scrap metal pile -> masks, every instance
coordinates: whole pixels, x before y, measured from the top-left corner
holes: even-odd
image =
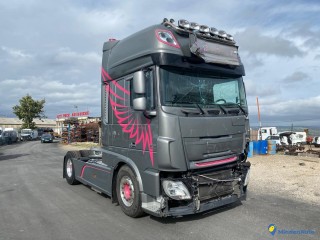
[[[304,152],[305,148],[304,146],[292,145],[277,145],[277,147],[276,151],[278,152],[282,151],[285,153],[283,154],[290,155],[296,155],[296,157],[299,153]]]
[[[62,143],[83,142],[91,142],[98,143],[99,141],[99,124],[97,123],[80,124],[75,123],[70,126],[70,127],[69,131],[68,128],[63,129],[62,136]]]

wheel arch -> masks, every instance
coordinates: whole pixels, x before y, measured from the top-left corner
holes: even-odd
[[[127,158],[126,161],[119,161],[115,166],[113,171],[112,184],[112,196],[113,200],[116,200],[116,192],[116,182],[118,173],[121,168],[122,167],[126,165],[132,170],[136,177],[137,182],[138,180],[139,188],[140,192],[143,192],[143,185],[141,175],[138,168],[134,162],[131,159]]]
[[[116,197],[116,192],[115,192],[117,173],[118,175],[119,170],[122,166],[126,165],[131,168],[131,169],[135,175],[139,185],[139,188],[140,192],[143,192],[143,184],[141,175],[139,170],[137,166],[132,159],[129,158],[120,154],[104,149],[100,148],[98,149],[94,149],[94,150],[103,152],[111,157],[115,160],[113,169],[112,184],[111,182],[112,201],[117,201],[115,195]]]

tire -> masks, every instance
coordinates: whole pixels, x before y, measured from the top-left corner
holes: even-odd
[[[116,187],[117,198],[123,212],[127,215],[131,217],[136,218],[140,217],[144,215],[144,213],[141,206],[141,199],[139,185],[136,179],[136,177],[132,170],[126,165],[120,168],[117,176]]]
[[[65,177],[67,182],[71,185],[81,184],[80,183],[80,182],[76,180],[75,175],[74,169],[73,158],[77,158],[81,157],[80,152],[78,151],[68,151],[65,157],[64,166]]]

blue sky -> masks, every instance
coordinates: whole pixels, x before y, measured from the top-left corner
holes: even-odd
[[[256,124],[257,118],[256,96],[259,97],[262,124],[268,126],[277,125],[318,126],[320,117],[320,82],[318,78],[320,74],[320,1],[254,1],[218,0],[210,2],[206,1],[144,1],[93,1],[85,0],[71,1],[63,0],[49,1],[31,0],[21,1],[0,1],[0,116],[14,117],[11,107],[17,104],[20,98],[28,93],[36,99],[46,98],[46,115],[53,119],[57,114],[74,112],[77,105],[79,111],[89,110],[92,116],[100,116],[100,79],[101,51],[103,42],[110,38],[121,39],[141,29],[161,22],[163,18],[185,19],[218,28],[233,34],[239,46],[239,51],[246,70],[244,80],[246,85],[251,123]]]

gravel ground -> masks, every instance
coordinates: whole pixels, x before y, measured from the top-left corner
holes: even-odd
[[[320,205],[320,158],[306,157],[293,156],[277,154],[278,155],[257,155],[248,159],[252,163],[249,187],[249,191],[281,196],[285,196],[287,198],[307,202],[314,205]]]

